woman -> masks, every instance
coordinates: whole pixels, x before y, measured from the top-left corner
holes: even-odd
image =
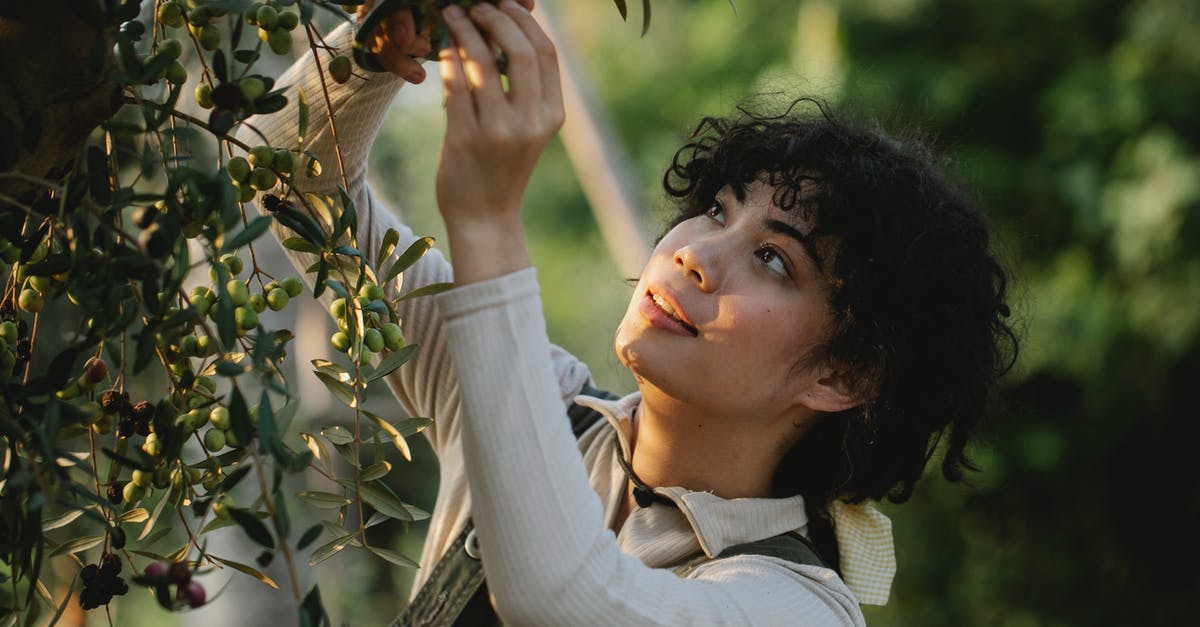
[[[989,252],[983,220],[923,156],[871,129],[852,127],[824,115],[705,121],[669,168],[664,187],[681,200],[679,216],[654,249],[615,336],[615,352],[636,377],[638,392],[617,400],[578,395],[590,381],[586,367],[548,342],[520,222],[521,196],[538,157],[563,120],[554,47],[524,7],[507,0],[497,6],[447,7],[444,17],[457,44],[439,55],[449,121],[437,179],[438,204],[447,227],[456,287],[436,298],[404,303],[407,338],[422,345],[416,360],[387,379],[411,413],[435,418],[428,435],[441,461],[441,483],[417,581],[433,615],[456,603],[455,616],[475,588],[448,581],[449,562],[480,556],[494,610],[508,624],[783,624],[862,625],[858,602],[885,602],[893,568],[890,528],[869,500],[907,498],[942,433],[950,437],[942,469],[953,480],[965,464],[964,445],[983,412],[988,388],[1007,365],[1002,344],[1015,340],[1005,321],[1004,274]],[[354,81],[331,92],[364,250],[374,250],[388,227],[413,237],[364,185],[366,152],[400,80],[424,80],[418,61],[429,44],[413,34],[411,16],[402,11],[381,31],[372,48],[388,73]],[[406,286],[451,279],[450,265],[433,251],[406,274]],[[318,94],[320,77],[304,59],[280,81]],[[260,125],[273,144],[293,141],[295,119],[283,114]],[[332,133],[324,127],[313,130],[308,148],[333,163]],[[504,89],[493,60],[494,45],[506,53],[509,90]],[[566,410],[605,418],[572,432]],[[307,191],[333,191],[336,175],[302,182]],[[348,28],[327,39],[346,47]],[[419,623],[429,617],[411,612],[402,621]],[[312,260],[289,251],[299,269]],[[462,538],[469,518],[477,533]]]

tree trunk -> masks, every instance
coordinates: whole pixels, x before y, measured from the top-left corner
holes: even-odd
[[[5,1],[0,7],[0,193],[12,199],[40,186],[23,177],[5,175],[13,172],[37,179],[57,178],[70,169],[92,130],[116,111],[120,104],[120,89],[110,78],[114,67],[111,29],[98,9],[91,15],[86,11],[96,4],[90,0],[40,0],[36,2]]]

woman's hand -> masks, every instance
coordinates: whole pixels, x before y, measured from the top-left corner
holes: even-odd
[[[562,124],[564,116],[556,50],[550,40],[528,11],[513,0],[503,0],[498,7],[485,3],[476,4],[467,14],[455,4],[446,8],[443,15],[456,44],[440,53],[448,123],[437,178],[437,198],[450,239],[456,279],[461,284],[490,278],[529,266],[521,225],[520,209],[524,192],[538,158]],[[504,89],[493,48],[498,47],[507,57],[508,90]]]
[[[368,51],[390,72],[399,76],[408,82],[418,84],[425,80],[426,73],[422,66],[422,61],[432,50],[431,35],[433,24],[425,24],[418,33],[411,5],[405,5],[385,18],[372,34],[368,42]],[[377,4],[377,0],[367,0],[356,9],[357,19],[361,22],[370,10]],[[519,0],[520,4],[532,11],[534,0]]]
[[[422,32],[417,31],[412,11],[409,6],[404,6],[385,18],[371,35],[367,50],[376,57],[380,64],[390,72],[399,76],[409,83],[418,84],[425,80],[426,73],[421,64],[424,57],[430,53],[432,46],[427,28]],[[375,5],[377,0],[367,0],[362,4],[356,10],[357,18],[360,22]]]

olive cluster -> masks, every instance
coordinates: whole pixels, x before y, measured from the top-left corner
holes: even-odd
[[[9,264],[13,264],[16,272],[16,279],[19,290],[17,304],[20,309],[29,313],[40,313],[44,307],[46,294],[66,281],[69,275],[67,271],[49,276],[31,276],[28,271],[31,266],[45,260],[50,250],[47,241],[40,242],[25,263],[20,263],[21,250],[6,239],[0,236],[0,275],[7,274]]]
[[[240,201],[245,202],[250,201],[258,191],[268,190],[276,186],[280,179],[287,179],[291,177],[299,164],[299,153],[284,149],[274,149],[269,146],[260,145],[252,148],[246,157],[236,156],[230,159],[226,166],[226,170],[240,194]],[[317,176],[320,172],[315,160],[310,160],[309,176]]]
[[[3,319],[0,323],[0,377],[9,377],[22,365],[28,361],[31,351],[31,344],[28,331],[28,326],[24,320]],[[6,306],[0,315],[5,318],[11,318],[15,315],[10,306]]]
[[[84,566],[80,574],[83,587],[80,594],[80,604],[85,611],[110,603],[113,597],[126,594],[129,590],[128,584],[120,574],[122,567],[120,559],[116,554],[105,553],[98,564],[89,564]]]
[[[203,586],[192,578],[192,570],[186,562],[175,562],[168,565],[161,562],[153,562],[144,569],[143,576],[137,578],[137,582],[152,586],[165,585],[176,585],[176,592],[174,596],[177,602],[195,608],[203,606],[207,599],[206,592]]]
[[[362,310],[365,327],[363,334],[362,350],[358,357],[360,364],[368,364],[371,356],[385,349],[391,351],[400,350],[406,343],[400,326],[394,322],[383,322],[378,312],[369,310],[375,302],[383,301],[385,297],[383,289],[379,285],[367,283],[363,285],[356,296],[349,301],[345,298],[337,298],[330,304],[330,312],[335,319],[339,330],[334,333],[330,339],[332,345],[338,352],[349,353],[353,344],[352,339],[352,330],[348,320],[355,319],[349,316],[351,306]]]

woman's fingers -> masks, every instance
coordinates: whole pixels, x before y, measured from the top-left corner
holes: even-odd
[[[517,24],[509,13],[514,11],[523,12],[515,3],[509,2],[510,8],[502,11],[486,3],[481,3],[472,8],[471,15],[484,35],[497,46],[508,57],[507,72],[509,80],[509,97],[517,107],[524,108],[538,102],[541,95],[541,82],[538,59],[533,46],[523,29]]]
[[[457,5],[451,4],[444,11],[443,16],[462,61],[466,79],[471,87],[475,101],[481,109],[499,111],[506,99],[495,63],[491,47],[486,43],[470,17]],[[486,9],[478,9],[479,6],[489,6],[485,4],[473,6],[473,11],[486,12]]]
[[[525,8],[512,0],[502,0],[499,6],[509,16],[525,35],[536,56],[540,85],[540,93],[548,100],[547,104],[561,115],[562,107],[562,92],[556,48],[549,37],[529,12],[529,7]]]
[[[440,73],[443,81],[443,91],[448,120],[447,135],[458,132],[471,133],[475,127],[476,114],[469,84],[461,56],[455,47],[446,47],[439,52]]]

